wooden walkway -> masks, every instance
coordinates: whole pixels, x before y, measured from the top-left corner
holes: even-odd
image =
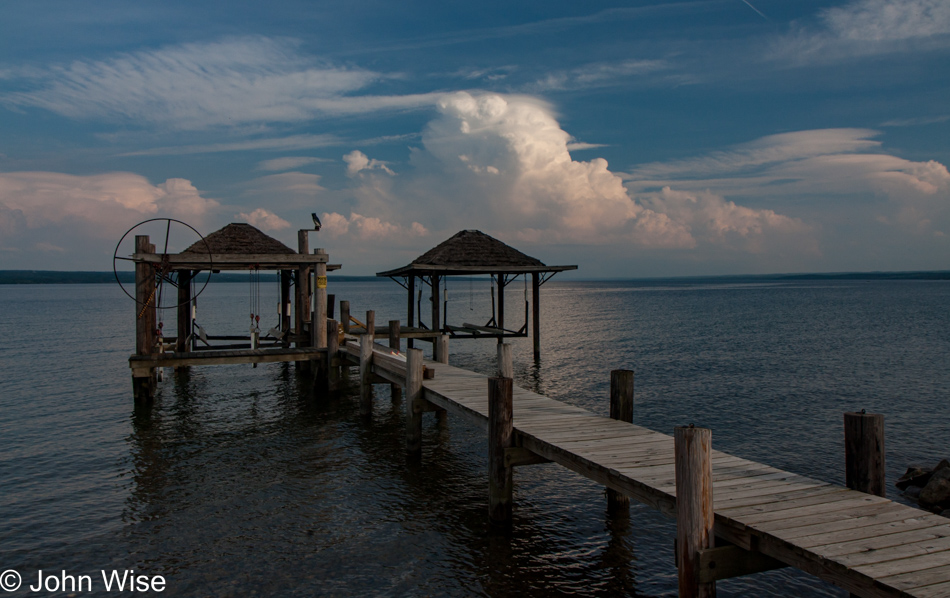
[[[807,572],[860,596],[937,598],[950,596],[950,520],[873,496],[713,450],[712,456],[715,535],[760,558],[767,557]],[[513,393],[515,444],[675,518],[676,496],[673,438],[646,428],[606,418],[517,387]],[[423,397],[428,403],[488,428],[487,376],[428,360],[425,368],[436,371],[434,377],[423,381]],[[372,369],[375,374],[394,383],[405,384],[406,360],[391,356],[390,349],[375,344]],[[360,346],[348,341],[340,353],[359,358]],[[711,570],[717,565],[709,558],[701,565]],[[716,571],[708,571],[709,578],[716,579]]]
[[[134,370],[149,370],[156,367],[171,367],[209,365],[228,365],[241,364],[308,361],[322,359],[327,349],[311,348],[306,348],[207,350],[188,352],[180,352],[158,353],[147,355],[132,355],[129,359],[130,368]]]

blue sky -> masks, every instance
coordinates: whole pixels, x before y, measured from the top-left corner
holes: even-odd
[[[615,3],[529,2],[444,3],[440,2],[96,2],[41,0],[0,4],[0,269],[109,269],[116,240],[134,223],[153,217],[178,217],[206,234],[232,221],[248,221],[290,245],[316,211],[325,225],[310,243],[327,248],[348,274],[368,274],[402,265],[461,229],[481,229],[549,263],[579,263],[578,276],[639,276],[950,268],[950,3],[940,0],[731,0]]]

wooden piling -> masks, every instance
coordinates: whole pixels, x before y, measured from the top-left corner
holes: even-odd
[[[400,320],[389,320],[389,347],[397,352],[400,351]],[[393,383],[390,386],[391,394],[391,398],[394,402],[400,400],[402,392],[400,385]]]
[[[154,351],[156,322],[156,293],[155,272],[153,266],[146,262],[135,262],[135,282],[136,298],[135,313],[136,335],[136,355],[149,355]],[[150,368],[146,370],[133,370],[133,396],[136,403],[150,402],[153,396],[154,386],[154,369]],[[154,245],[150,244],[149,236],[135,236],[135,254],[147,254],[154,253]]]
[[[280,329],[284,334],[282,341],[282,346],[289,347],[290,343],[291,315],[291,296],[290,294],[291,270],[280,270]]]
[[[850,489],[886,498],[884,436],[884,418],[882,414],[872,414],[863,412],[844,412],[846,486]]]
[[[449,335],[441,335],[435,338],[435,351],[434,360],[440,363],[448,364],[449,358]]]
[[[700,551],[714,547],[714,521],[711,453],[711,429],[690,427],[676,427],[674,433],[675,484],[676,492],[678,589],[680,598],[715,598],[715,582],[700,583]]]
[[[310,271],[309,267],[302,266],[297,269],[296,284],[295,319],[295,330],[298,341],[295,346],[300,347],[308,346],[310,340],[305,334],[305,325],[310,319],[311,314],[310,303],[310,291],[309,286]],[[309,230],[298,230],[298,254],[304,255],[309,253]]]
[[[372,415],[373,390],[372,381],[372,370],[373,336],[365,334],[360,337],[360,413],[363,417]]]
[[[320,348],[326,347],[327,294],[327,264],[323,262],[315,265],[314,317],[311,326],[313,341],[313,346]],[[326,256],[326,252],[322,249],[315,249],[313,254]]]
[[[327,349],[327,390],[331,392],[337,390],[340,377],[340,368],[335,363],[338,358],[339,348],[340,350],[339,337],[340,327],[337,321],[332,319],[327,322],[327,339],[326,343]]]
[[[612,370],[610,378],[610,402],[609,415],[611,419],[632,423],[633,419],[634,372],[630,370]],[[607,494],[608,512],[615,513],[629,513],[629,497],[608,487]]]
[[[366,314],[365,325],[366,323],[365,335],[369,336],[371,339],[375,340],[375,310],[367,310]]]
[[[349,334],[350,330],[350,306],[349,301],[341,300],[340,303],[340,323],[344,334]]]
[[[422,414],[424,410],[424,403],[422,386],[423,380],[423,354],[422,349],[407,349],[406,391],[407,409],[407,420],[406,441],[407,455],[411,458],[421,458]]]
[[[415,283],[416,277],[411,275],[407,279],[408,294],[407,317],[407,327],[415,327]],[[412,337],[407,340],[407,347],[411,349],[415,346]]]
[[[176,352],[185,352],[190,350],[189,344],[192,333],[191,286],[192,274],[191,270],[179,270],[177,278],[178,285],[177,292],[177,329]]]
[[[440,320],[441,298],[440,277],[436,275],[432,275],[430,278],[431,288],[431,331],[438,331],[442,329]]]
[[[488,420],[489,434],[489,518],[493,524],[510,524],[512,516],[512,467],[505,465],[505,449],[514,447],[513,420],[513,393],[512,378],[497,377],[488,379],[488,392],[489,414]]]
[[[533,316],[532,321],[533,351],[535,360],[540,359],[540,273],[532,273],[532,312]]]
[[[511,345],[507,343],[497,345],[497,370],[498,376],[506,378],[514,378],[512,354],[512,349]]]
[[[505,302],[504,303],[505,285],[505,274],[498,274],[497,279],[498,289],[497,306],[496,327],[500,329],[504,330]],[[498,343],[501,344],[504,342],[503,338],[499,336]]]

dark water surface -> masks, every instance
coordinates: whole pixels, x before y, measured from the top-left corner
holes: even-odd
[[[403,405],[392,405],[387,386],[377,386],[373,421],[361,421],[353,394],[332,401],[315,397],[291,364],[205,367],[165,377],[152,410],[134,410],[127,359],[134,343],[134,304],[112,285],[3,286],[0,294],[0,570],[17,569],[26,583],[14,596],[27,596],[39,570],[93,575],[94,589],[102,591],[100,570],[126,569],[167,579],[166,596],[434,595],[671,596],[677,592],[672,552],[675,522],[635,504],[628,524],[607,518],[602,488],[554,464],[521,468],[515,472],[515,523],[508,534],[487,528],[487,456],[483,432],[455,418],[442,426],[428,413],[424,425],[424,455],[420,466],[405,463]],[[886,414],[889,497],[899,499],[891,484],[909,463],[932,463],[950,455],[950,282],[880,281],[737,285],[666,285],[620,282],[551,282],[543,290],[542,361],[533,363],[528,338],[513,341],[517,384],[605,415],[610,369],[636,369],[635,423],[666,433],[687,422],[713,428],[713,447],[818,479],[843,483],[842,411],[865,409]],[[843,593],[805,574],[785,570],[719,583],[719,596],[839,596]],[[200,301],[198,321],[214,334],[240,334],[247,330],[248,286],[213,283]],[[355,316],[374,308],[378,324],[403,316],[404,291],[389,282],[332,283],[330,291],[351,301]],[[487,281],[450,286],[450,323],[487,321]],[[451,363],[488,373],[493,369],[493,341],[453,341]],[[509,321],[522,324],[522,289],[515,284],[506,295]],[[277,304],[275,284],[262,289],[265,305]]]

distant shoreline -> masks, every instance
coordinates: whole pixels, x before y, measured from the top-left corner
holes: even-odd
[[[570,279],[575,282],[627,282],[695,284],[715,284],[773,282],[850,280],[855,281],[898,280],[950,280],[950,271],[912,271],[908,272],[857,272],[823,273],[735,275],[622,278]],[[0,284],[88,284],[115,283],[114,272],[77,271],[5,270],[0,270]],[[244,283],[248,282],[247,273],[222,273],[213,275],[213,282]],[[375,276],[359,276],[329,275],[330,281],[349,282],[364,282],[381,280]],[[122,282],[134,282],[133,272],[119,272]],[[277,275],[271,273],[261,275],[261,282],[277,282]]]

